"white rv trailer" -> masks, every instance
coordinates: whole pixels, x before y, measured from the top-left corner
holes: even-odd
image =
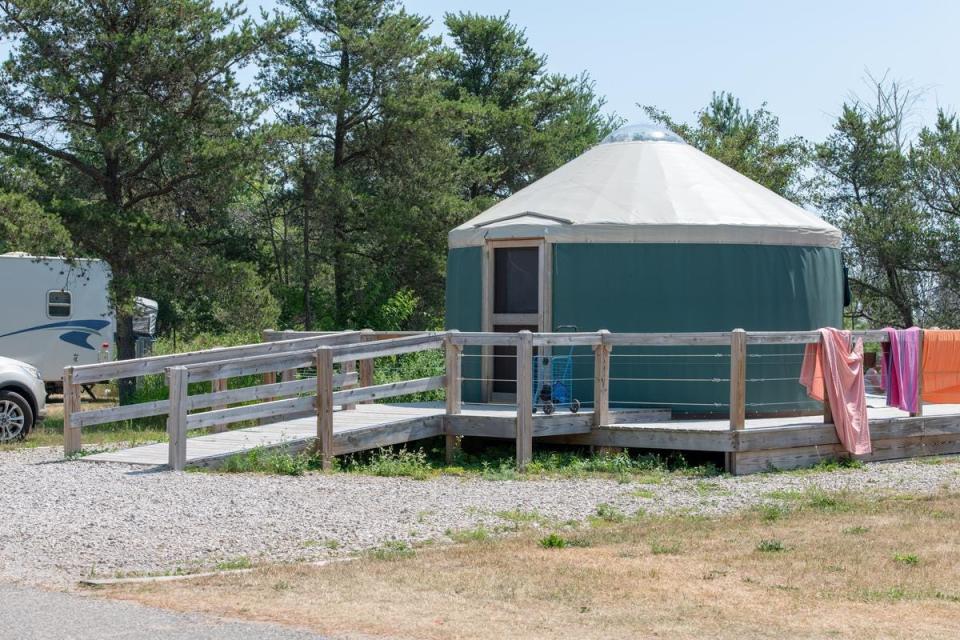
[[[115,319],[108,292],[111,275],[109,265],[101,260],[76,259],[68,260],[58,257],[37,257],[19,253],[0,254],[0,355],[25,362],[37,368],[50,391],[60,388],[64,367],[95,363],[112,358],[115,328]]]

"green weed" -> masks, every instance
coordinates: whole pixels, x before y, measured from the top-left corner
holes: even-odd
[[[782,552],[786,550],[786,548],[780,540],[772,539],[761,540],[759,544],[757,545],[756,550],[762,552]]]

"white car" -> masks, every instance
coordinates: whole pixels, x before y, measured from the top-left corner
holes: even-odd
[[[44,381],[36,368],[24,362],[0,356],[0,442],[8,442],[23,439],[35,425],[46,417],[46,394]]]

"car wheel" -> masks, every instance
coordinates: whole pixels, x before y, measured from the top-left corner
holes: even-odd
[[[9,442],[23,439],[33,426],[34,416],[30,404],[20,394],[10,391],[0,391],[0,442]]]

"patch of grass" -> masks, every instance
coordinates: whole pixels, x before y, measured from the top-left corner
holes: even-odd
[[[681,551],[681,547],[679,543],[673,542],[675,543],[651,542],[651,553],[655,555],[679,555]]]
[[[624,513],[615,507],[606,503],[602,503],[596,506],[595,517],[598,520],[609,523],[620,523],[625,521],[627,517]]]
[[[778,521],[790,513],[791,510],[787,507],[773,503],[762,503],[764,504],[757,505],[754,510],[758,513],[762,521],[770,523]]]
[[[491,535],[489,531],[481,525],[472,529],[452,531],[448,530],[446,534],[451,540],[458,543],[481,542],[485,542],[491,539]]]
[[[551,549],[560,549],[568,547],[568,541],[561,536],[555,533],[552,533],[547,536],[540,539],[539,544],[541,547]]]
[[[696,483],[695,488],[699,496],[704,497],[711,495],[732,495],[731,491],[717,484],[701,480]]]
[[[548,523],[550,519],[535,511],[527,511],[516,509],[512,510],[497,511],[494,515],[501,519],[514,524],[516,527],[536,524],[543,525]]]
[[[870,527],[865,526],[861,525],[856,525],[858,526],[848,527],[843,529],[842,532],[848,535],[862,535],[867,533],[870,531]]]
[[[218,470],[227,473],[260,473],[280,475],[297,476],[303,475],[306,471],[319,467],[319,461],[307,454],[292,454],[284,450],[273,450],[257,447],[249,451],[229,456],[224,461]]]
[[[440,472],[428,462],[426,453],[423,449],[411,450],[402,448],[398,450],[381,449],[364,456],[350,456],[341,462],[340,468],[344,471],[352,473],[358,473],[383,477],[407,477],[419,480],[423,480],[435,476]]]
[[[765,493],[763,496],[774,500],[791,501],[801,500],[805,494],[799,490],[789,489],[780,489]]]
[[[825,459],[810,467],[805,471],[814,472],[833,472],[847,470],[858,470],[866,468],[863,461],[850,457],[839,457],[837,458]]]
[[[647,499],[651,499],[655,498],[655,494],[652,490],[641,488],[639,488],[632,491],[630,495],[641,498]]]
[[[919,556],[916,554],[894,553],[893,560],[898,563],[908,566],[915,566],[919,564],[920,560]]]
[[[368,554],[375,559],[385,561],[394,561],[406,559],[414,557],[416,554],[415,550],[407,543],[399,540],[393,540],[385,543]]]
[[[252,568],[253,565],[249,558],[243,556],[225,560],[220,562],[215,565],[216,570],[221,571],[239,570]]]
[[[782,541],[775,539],[765,539],[760,541],[756,547],[756,550],[762,552],[782,552],[787,550]]]
[[[895,586],[885,589],[865,589],[861,591],[862,598],[868,602],[895,602],[903,600],[907,598],[907,592],[902,586]]]
[[[812,489],[806,492],[804,506],[821,511],[834,512],[845,512],[850,511],[853,507],[851,498],[848,494],[841,492],[828,492],[818,489]]]

